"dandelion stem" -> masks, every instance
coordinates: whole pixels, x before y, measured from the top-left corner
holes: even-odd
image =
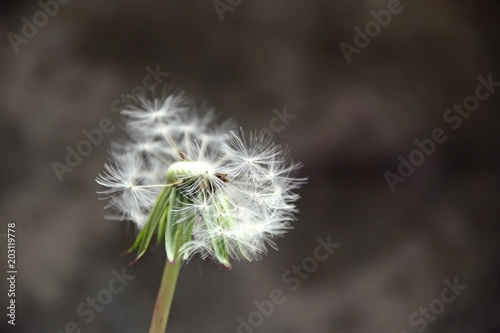
[[[180,258],[174,262],[176,263],[169,263],[167,260],[164,270],[154,310],[149,333],[164,333],[166,328],[168,318],[175,289],[178,276],[181,264]]]

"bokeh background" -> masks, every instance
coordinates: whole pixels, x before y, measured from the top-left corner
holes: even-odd
[[[134,230],[128,223],[104,220],[103,201],[98,200],[95,176],[103,167],[110,141],[123,135],[117,126],[73,171],[57,179],[51,163],[66,161],[66,145],[74,149],[85,137],[81,131],[96,129],[104,117],[118,124],[118,115],[111,107],[113,101],[142,83],[147,66],[169,73],[162,84],[218,109],[220,116],[234,118],[244,128],[261,130],[269,127],[277,109],[296,116],[273,136],[291,146],[294,158],[303,162],[302,175],[310,178],[301,191],[299,220],[288,236],[278,240],[279,249],[257,263],[236,263],[230,272],[196,258],[182,269],[168,332],[238,332],[238,317],[246,319],[256,309],[253,302],[268,299],[273,288],[283,290],[286,300],[252,332],[418,332],[408,321],[412,314],[440,297],[446,278],[469,287],[425,328],[424,332],[500,332],[499,271],[500,164],[499,87],[456,131],[443,121],[444,111],[474,93],[480,75],[500,81],[500,1],[401,1],[402,11],[348,63],[339,46],[342,41],[353,45],[354,29],[374,20],[369,11],[387,9],[387,0],[337,1],[318,0],[302,1],[242,1],[219,17],[212,1],[72,1],[61,7],[16,54],[7,33],[21,34],[24,16],[31,22],[41,7],[34,1],[4,1],[0,16],[0,152],[0,208],[1,234],[10,220],[17,221],[17,326],[8,326],[2,309],[0,332],[64,332],[68,322],[74,321],[82,332],[147,332],[165,257],[161,248],[128,267],[131,258],[119,256],[134,241]],[[406,157],[416,148],[413,140],[427,138],[437,126],[444,129],[449,138],[403,183],[398,183],[392,193],[384,177],[384,171],[397,172],[399,155]],[[320,236],[342,245],[292,292],[281,275],[312,255]],[[77,311],[78,306],[108,287],[114,271],[123,271],[135,278],[88,322]],[[6,284],[2,277],[0,303],[3,310],[7,304]],[[5,239],[0,240],[2,271],[6,257]]]

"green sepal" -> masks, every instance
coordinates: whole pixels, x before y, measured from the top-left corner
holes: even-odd
[[[188,220],[190,221],[186,221],[186,223],[183,228],[183,233],[181,241],[181,245],[180,243],[179,248],[181,247],[192,239],[192,232],[194,224],[195,217],[193,215],[193,217]],[[189,257],[189,253],[185,253],[183,257],[183,260],[187,260]]]
[[[185,243],[190,241],[192,237],[192,232],[194,224],[194,214],[191,218],[184,213],[183,212],[183,206],[190,203],[189,199],[176,190],[176,193],[172,193],[170,203],[174,208],[169,211],[169,217],[166,218],[170,221],[173,221],[173,212],[178,210],[181,214],[179,217],[180,223],[173,223],[167,224],[165,231],[165,245],[167,253],[167,257],[170,262],[174,262],[178,260],[179,250]],[[183,255],[183,259],[187,259],[187,255]]]
[[[225,213],[223,217],[220,218],[224,221],[222,225],[230,227],[232,226],[236,223],[232,214],[231,208],[229,203],[226,198],[222,195],[218,195],[217,198],[217,203],[219,207],[219,209]],[[236,242],[239,250],[242,256],[246,259],[250,261],[252,261],[252,259],[248,254],[246,250],[241,243],[242,242]]]
[[[176,237],[181,224],[175,222],[173,216],[173,212],[179,208],[180,204],[182,204],[178,197],[178,190],[174,187],[170,193],[169,202],[170,209],[169,209],[167,217],[167,221],[165,229],[165,245],[166,253],[168,261],[172,263],[175,262],[177,251],[176,241],[177,237]]]
[[[229,262],[229,252],[228,247],[223,236],[218,239],[213,238],[215,237],[210,237],[214,252],[217,259],[220,263],[227,267],[231,266]],[[208,229],[211,229],[215,225],[219,225],[218,221],[214,221],[214,219],[211,212],[204,211],[202,214]]]
[[[168,208],[168,206],[167,205],[167,209],[165,209],[160,219],[157,236],[157,243],[158,245],[164,240],[166,224],[167,224]]]
[[[168,211],[168,200],[171,189],[170,187],[165,187],[160,193],[157,199],[143,228],[138,235],[135,242],[132,246],[127,252],[128,253],[138,250],[137,255],[135,260],[138,260],[146,251],[150,243],[156,229],[165,211]]]

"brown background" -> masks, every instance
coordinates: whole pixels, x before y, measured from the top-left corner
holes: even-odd
[[[340,42],[353,43],[354,29],[371,21],[370,10],[386,9],[387,1],[283,1],[243,1],[220,20],[211,1],[72,1],[65,5],[17,54],[6,37],[9,32],[21,33],[23,15],[30,19],[41,8],[34,2],[6,1],[0,15],[0,106],[0,219],[3,233],[9,220],[17,221],[18,271],[17,280],[17,332],[61,332],[68,321],[76,321],[84,332],[147,332],[164,259],[161,248],[129,268],[129,258],[119,256],[133,242],[134,232],[124,223],[104,220],[103,202],[97,199],[95,177],[102,169],[110,139],[121,136],[119,128],[109,135],[60,183],[51,166],[52,161],[64,162],[67,145],[74,148],[84,138],[82,131],[96,128],[102,118],[119,119],[110,107],[112,101],[142,82],[146,66],[157,66],[170,73],[164,83],[172,89],[180,89],[220,110],[220,116],[234,118],[246,129],[268,128],[276,107],[297,115],[275,138],[293,147],[293,156],[304,163],[303,173],[310,181],[301,191],[300,214],[294,230],[278,241],[279,249],[258,263],[237,263],[230,272],[196,258],[183,268],[175,298],[169,332],[236,332],[238,316],[246,318],[255,308],[253,301],[263,301],[275,287],[284,291],[287,299],[255,332],[417,332],[407,321],[411,314],[440,296],[444,279],[457,279],[469,288],[426,328],[426,332],[468,332],[491,333],[500,331],[499,276],[499,117],[500,91],[496,92],[454,132],[441,118],[446,109],[474,93],[478,76],[491,74],[499,82],[500,5],[498,1],[401,1],[404,8],[348,65],[339,47]],[[427,138],[435,127],[445,128],[448,139],[392,194],[383,177],[385,171],[397,172],[399,154],[406,156],[416,148],[413,140]],[[319,238],[329,236],[342,246],[293,292],[282,280],[282,274],[312,254]],[[123,269],[137,277],[88,324],[75,311],[79,304],[108,286],[113,271]],[[5,282],[2,278],[0,304],[6,306]],[[0,332],[10,332],[2,310]],[[0,239],[2,271],[5,263],[5,243]]]

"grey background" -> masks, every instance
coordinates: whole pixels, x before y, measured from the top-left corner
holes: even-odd
[[[221,118],[232,117],[247,129],[268,128],[276,107],[297,115],[275,138],[292,146],[294,158],[305,163],[301,174],[310,178],[301,191],[299,220],[287,237],[278,240],[279,249],[258,263],[236,263],[230,272],[196,258],[182,269],[168,332],[237,332],[238,316],[245,318],[255,309],[253,302],[268,299],[272,289],[282,289],[287,299],[254,332],[417,332],[407,321],[411,314],[440,296],[444,279],[457,279],[469,287],[428,326],[425,332],[500,332],[499,279],[499,119],[500,91],[496,92],[454,132],[441,118],[446,109],[474,93],[478,76],[491,74],[499,82],[499,1],[401,1],[404,8],[348,65],[339,47],[340,42],[353,43],[355,25],[362,27],[372,19],[369,11],[386,8],[388,1],[244,1],[220,20],[211,1],[72,1],[60,7],[59,12],[16,54],[7,37],[8,32],[20,33],[24,15],[30,19],[41,8],[35,2],[5,1],[0,16],[0,149],[0,221],[3,234],[9,220],[17,221],[17,330],[6,324],[2,309],[0,332],[63,332],[67,322],[75,321],[84,332],[147,332],[165,256],[160,248],[129,268],[130,257],[119,256],[135,239],[130,224],[104,220],[103,202],[98,200],[94,178],[102,170],[110,140],[121,136],[119,128],[104,137],[104,141],[59,183],[51,165],[55,161],[64,162],[67,145],[74,148],[84,138],[82,131],[97,128],[103,117],[118,122],[118,115],[110,109],[111,102],[142,82],[147,65],[170,73],[164,83],[172,89],[182,89],[199,102],[218,108]],[[443,127],[449,138],[392,194],[382,174],[386,171],[396,172],[399,154],[406,156],[416,148],[413,140],[427,138],[435,127]],[[293,292],[282,280],[282,274],[314,253],[318,238],[328,236],[342,246]],[[76,312],[78,305],[108,286],[113,270],[123,270],[136,278],[87,324]],[[2,277],[0,304],[6,306],[6,284]],[[5,263],[5,243],[0,239],[2,271]]]

